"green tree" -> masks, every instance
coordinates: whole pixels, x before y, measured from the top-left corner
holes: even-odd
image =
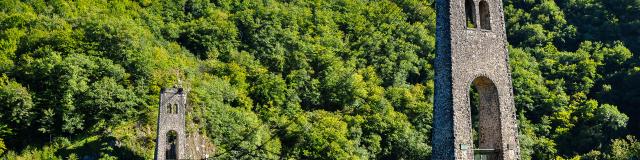
[[[0,79],[0,110],[4,111],[0,114],[0,138],[11,136],[17,133],[24,131],[30,127],[32,122],[35,117],[34,108],[34,104],[32,100],[32,97],[28,90],[20,84],[10,79],[4,75]],[[4,148],[4,144],[2,147]]]

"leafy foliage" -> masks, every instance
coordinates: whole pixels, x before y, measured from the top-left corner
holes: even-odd
[[[0,156],[22,159],[74,159],[95,158],[150,159],[153,155],[158,99],[160,88],[182,85],[189,90],[189,122],[196,129],[190,130],[207,136],[216,149],[213,158],[228,159],[429,159],[431,152],[430,140],[433,114],[433,60],[435,56],[435,9],[433,0],[390,0],[370,1],[348,0],[277,0],[243,1],[239,0],[103,1],[86,0],[76,1],[28,1],[6,0],[0,2],[0,111]],[[639,46],[640,0],[528,0],[522,1],[506,0],[504,10],[516,106],[518,110],[522,159],[629,159],[638,158],[640,147],[635,137],[640,136],[640,87]]]

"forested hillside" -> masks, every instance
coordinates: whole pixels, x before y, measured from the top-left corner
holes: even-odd
[[[173,87],[179,83],[189,91],[188,131],[206,136],[216,149],[211,158],[230,159],[425,159],[430,158],[434,84],[433,60],[435,56],[435,17],[434,0],[148,0],[129,1],[85,0],[0,0],[0,159],[149,159],[153,158],[159,91],[164,87]],[[640,0],[503,0],[516,105],[518,113],[522,159],[640,159],[640,44]]]

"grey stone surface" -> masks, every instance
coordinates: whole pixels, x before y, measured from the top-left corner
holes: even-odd
[[[178,159],[184,159],[185,145],[186,140],[185,129],[185,113],[187,101],[187,93],[184,92],[182,88],[174,88],[170,89],[164,89],[161,91],[160,100],[157,131],[157,137],[155,153],[155,160],[162,160],[167,159],[167,155],[165,155],[168,149],[168,136],[167,136],[170,131],[175,131],[177,134],[177,143],[175,152]]]
[[[435,70],[434,127],[432,140],[433,146],[432,159],[436,160],[457,159],[473,159],[473,147],[469,93],[470,86],[475,86],[480,95],[479,108],[479,130],[480,134],[479,147],[483,149],[497,149],[499,159],[511,160],[520,158],[517,136],[517,125],[508,57],[502,0],[473,0],[476,28],[466,28],[465,0],[436,0],[437,18],[436,36],[437,40],[437,53],[435,63]],[[488,5],[488,14],[479,15],[481,1],[485,1]],[[482,18],[489,14],[489,19]],[[488,28],[493,30],[481,29]]]

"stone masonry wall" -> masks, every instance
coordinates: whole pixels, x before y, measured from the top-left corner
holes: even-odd
[[[503,11],[501,0],[483,0],[488,2],[491,30],[480,29],[479,5],[482,0],[473,0],[477,28],[471,29],[466,28],[465,5],[465,0],[436,0],[437,18],[437,53],[435,63],[436,72],[435,81],[433,145],[432,159],[473,159],[473,144],[471,132],[471,117],[469,97],[469,87],[475,85],[481,95],[479,110],[481,136],[480,147],[498,149],[499,159],[519,159],[519,151],[517,137],[517,125],[508,57]]]
[[[177,134],[177,144],[176,149],[177,155],[176,159],[184,159],[185,145],[186,140],[185,131],[185,107],[187,103],[187,94],[180,88],[176,89],[165,89],[161,92],[159,109],[157,137],[155,153],[155,159],[160,160],[168,159],[165,154],[167,148],[167,133],[170,131],[175,131]]]

